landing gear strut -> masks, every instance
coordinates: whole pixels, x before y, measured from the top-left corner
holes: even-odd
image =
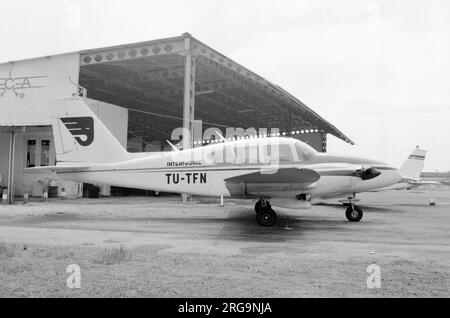
[[[363,215],[363,213],[362,209],[358,206],[353,203],[358,202],[359,202],[359,198],[358,200],[354,195],[353,197],[349,197],[345,200],[340,200],[340,201],[343,205],[348,207],[346,210],[346,215],[347,219],[351,222],[358,222],[362,219]]]
[[[277,221],[277,216],[275,212],[271,207],[270,202],[264,199],[260,199],[255,205],[256,219],[259,225],[269,227],[269,226],[273,226]]]

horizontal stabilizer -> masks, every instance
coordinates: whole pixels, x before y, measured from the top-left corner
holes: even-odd
[[[314,183],[320,179],[320,175],[316,171],[309,169],[287,168],[281,168],[271,173],[263,173],[260,171],[252,173],[241,175],[226,179],[225,181],[231,183]]]

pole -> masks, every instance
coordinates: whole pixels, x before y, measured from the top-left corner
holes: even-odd
[[[12,127],[10,131],[9,146],[8,178],[7,183],[7,200],[8,204],[12,204],[14,201],[14,165],[15,143],[16,133],[14,127]]]
[[[193,144],[194,108],[195,104],[195,81],[196,61],[194,57],[192,57],[191,46],[191,38],[190,34],[186,33],[182,35],[184,35],[185,43],[185,64],[184,85],[183,108],[183,136],[182,145],[184,150],[192,148]],[[187,194],[182,194],[182,199],[183,203],[187,203],[190,198]]]

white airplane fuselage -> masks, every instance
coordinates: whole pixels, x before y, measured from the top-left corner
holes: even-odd
[[[210,145],[180,151],[151,153],[129,153],[82,100],[76,97],[54,101],[52,124],[57,164],[51,167],[37,167],[56,172],[61,178],[81,182],[175,193],[184,193],[205,196],[220,196],[236,198],[256,198],[255,209],[257,221],[261,226],[273,226],[277,221],[276,213],[271,206],[294,209],[301,208],[315,200],[346,196],[390,186],[402,181],[402,175],[397,169],[384,163],[368,159],[319,153],[304,142],[293,138],[259,136],[231,137],[236,140],[223,142],[210,138]],[[346,212],[347,219],[352,222],[359,222],[363,214],[362,210],[351,203]]]
[[[256,164],[243,163],[221,164],[212,162],[206,158],[204,150],[213,149],[221,149],[222,143],[209,146],[176,152],[168,152],[140,154],[136,154],[136,158],[119,163],[109,164],[89,164],[89,168],[78,171],[59,172],[60,176],[65,179],[91,183],[177,193],[186,193],[205,196],[219,196],[240,198],[251,197],[256,198],[260,197],[298,200],[298,196],[303,194],[312,199],[321,199],[349,195],[389,186],[400,181],[401,176],[397,169],[386,164],[368,159],[331,155],[318,153],[305,161],[297,161]],[[227,179],[257,172],[264,171],[269,175],[278,169],[286,168],[312,168],[325,172],[320,172],[320,179],[313,183],[305,183],[300,180],[288,183],[278,182],[256,183],[228,183]],[[349,172],[333,171],[333,167],[342,166],[343,164],[364,166],[376,168],[381,174],[371,180],[363,180]]]

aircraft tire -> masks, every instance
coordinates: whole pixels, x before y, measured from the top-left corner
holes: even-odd
[[[257,214],[256,218],[259,225],[269,227],[274,225],[277,221],[277,216],[275,212],[275,211],[270,208],[267,208],[262,210],[258,213]]]
[[[352,206],[348,207],[346,211],[346,216],[349,222],[358,222],[362,219],[363,215],[363,212],[361,208],[357,206],[354,205],[352,209]]]

